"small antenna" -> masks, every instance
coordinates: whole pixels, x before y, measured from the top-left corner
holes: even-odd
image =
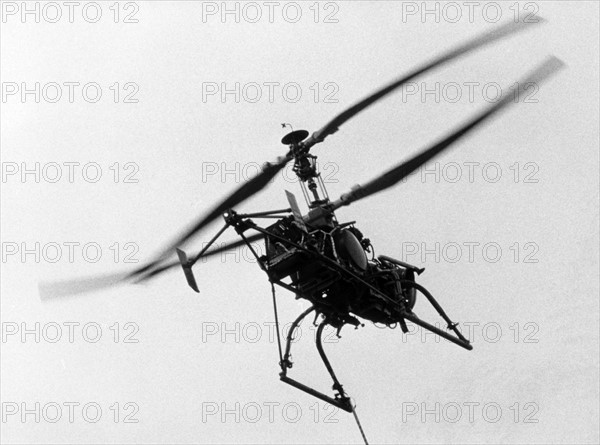
[[[289,123],[281,123],[282,128],[284,128],[288,127],[293,131],[294,131],[292,125]]]

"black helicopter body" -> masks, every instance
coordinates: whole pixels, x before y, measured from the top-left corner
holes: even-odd
[[[359,322],[352,315],[377,323],[381,323],[390,326],[402,322],[402,313],[413,309],[416,299],[416,289],[409,284],[415,281],[415,271],[422,271],[411,265],[402,266],[382,258],[367,258],[374,251],[370,243],[355,226],[348,223],[329,226],[320,226],[312,230],[303,230],[296,225],[293,219],[285,218],[268,228],[269,232],[280,234],[302,247],[286,246],[273,236],[266,236],[267,254],[260,258],[266,270],[270,271],[270,278],[278,280],[289,278],[289,286],[297,290],[295,293],[315,306],[316,311],[326,316],[332,326],[340,329],[346,322],[358,326]]]
[[[301,130],[286,135],[281,142],[290,145],[290,151],[297,154],[294,167],[311,212],[302,218],[295,197],[290,193],[285,191],[293,214],[283,218],[267,228],[269,234],[265,238],[266,255],[259,258],[262,267],[268,274],[271,281],[275,280],[280,284],[284,278],[290,278],[286,287],[291,290],[300,298],[305,298],[311,302],[317,313],[323,314],[330,324],[339,330],[347,323],[357,326],[361,323],[352,314],[370,321],[390,326],[400,323],[405,327],[401,312],[413,310],[416,298],[416,289],[409,284],[414,281],[416,271],[419,275],[423,270],[402,262],[386,257],[375,258],[372,244],[352,222],[339,224],[333,212],[328,210],[329,199],[324,184],[316,167],[316,156],[309,155],[295,146],[309,133]]]
[[[315,307],[316,312],[325,315],[331,325],[340,329],[346,322],[357,326],[359,322],[351,314],[373,322],[391,325],[402,321],[402,312],[414,308],[416,289],[405,282],[414,282],[415,272],[423,271],[410,265],[388,260],[384,257],[368,259],[368,254],[373,252],[370,242],[352,223],[319,225],[309,229],[295,221],[293,217],[285,217],[268,227],[265,244],[267,253],[258,259],[271,280],[281,283],[288,279],[284,286],[292,291],[299,297],[310,301]]]

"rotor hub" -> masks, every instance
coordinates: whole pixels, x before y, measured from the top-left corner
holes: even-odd
[[[282,144],[287,145],[296,145],[301,142],[308,137],[309,133],[308,131],[304,130],[297,130],[289,133],[281,139]]]

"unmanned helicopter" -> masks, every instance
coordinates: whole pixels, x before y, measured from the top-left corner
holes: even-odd
[[[356,186],[336,200],[330,199],[318,169],[317,158],[310,149],[336,132],[340,126],[366,108],[399,88],[414,78],[474,50],[534,25],[529,23],[508,23],[454,48],[377,91],[339,114],[322,128],[311,135],[305,130],[290,131],[281,141],[287,148],[286,154],[273,163],[266,163],[261,172],[241,186],[162,250],[152,261],[129,273],[39,285],[42,297],[59,296],[97,289],[125,282],[143,282],[176,267],[182,267],[188,285],[196,292],[200,290],[192,268],[199,259],[245,245],[252,253],[271,284],[279,352],[280,380],[354,415],[363,436],[366,440],[352,402],[337,378],[323,348],[321,338],[325,326],[332,326],[339,333],[345,325],[359,327],[364,319],[391,327],[399,325],[403,332],[408,332],[407,322],[413,323],[436,334],[465,349],[471,350],[472,346],[429,291],[415,280],[425,270],[385,255],[375,256],[371,241],[355,226],[355,221],[339,222],[335,214],[336,210],[393,186],[513,102],[513,97],[509,95],[492,104],[448,135],[410,159],[361,186]],[[316,347],[333,381],[334,396],[327,395],[289,377],[288,372],[292,365],[290,350],[294,332],[301,321],[312,312],[315,316],[313,324],[317,325]],[[237,213],[234,208],[263,189],[290,161],[310,211],[303,216],[294,195],[286,190],[288,208],[250,213]],[[275,285],[292,292],[297,299],[310,301],[310,307],[299,315],[292,325],[283,348],[280,336]],[[224,225],[196,255],[190,256],[180,248],[207,225],[222,217]],[[538,84],[557,71],[563,64],[556,57],[549,57],[518,84],[520,93],[533,83]],[[446,323],[445,331],[419,318],[414,310],[418,293],[422,294]],[[211,250],[215,242],[231,226],[241,239]],[[251,243],[263,240],[266,248],[263,255],[259,255]],[[261,219],[275,219],[274,223],[263,227],[254,221]],[[178,260],[168,261],[174,250]]]

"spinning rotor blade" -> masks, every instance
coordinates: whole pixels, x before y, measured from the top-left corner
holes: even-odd
[[[511,22],[501,26],[494,30],[485,33],[453,49],[448,51],[441,56],[419,67],[396,81],[377,91],[343,112],[337,116],[323,127],[315,132],[308,138],[304,141],[303,145],[308,148],[323,141],[327,136],[336,132],[340,126],[357,114],[374,103],[392,92],[415,77],[460,56],[491,43],[536,24],[544,22],[543,18],[539,18],[538,22],[532,23],[517,22],[517,23]]]
[[[273,164],[267,164],[263,171],[241,186],[218,205],[207,215],[170,243],[151,261],[130,273],[122,274],[110,274],[88,278],[40,284],[40,293],[43,298],[72,295],[105,288],[131,281],[144,281],[174,267],[179,266],[180,262],[172,262],[159,266],[175,249],[183,244],[205,227],[224,213],[262,190],[292,158],[291,152]],[[400,79],[377,91],[340,114],[319,130],[315,132],[301,144],[308,149],[313,145],[323,141],[327,136],[336,132],[341,125],[366,108],[417,76],[462,55],[531,26],[536,23],[511,22],[455,48],[414,70]],[[405,163],[361,187],[356,188],[336,201],[331,203],[329,207],[331,211],[392,186],[439,153],[510,102],[505,98],[444,140]],[[558,68],[561,63],[556,59],[551,59],[533,74],[528,82],[541,81]],[[206,252],[202,257],[207,257],[243,245],[245,241],[238,241]],[[247,238],[251,242],[260,239],[264,235],[258,234]],[[544,19],[538,18],[538,24]],[[520,83],[521,92],[524,84]]]
[[[100,290],[126,283],[131,281],[131,273],[116,273],[83,278],[53,282],[43,282],[39,284],[39,293],[42,300],[52,299],[71,296]],[[172,261],[155,269],[138,279],[136,282],[143,282],[170,269],[181,266],[180,261]],[[209,257],[230,249],[234,249],[245,244],[244,240],[240,240],[208,251],[203,254],[201,258]],[[246,238],[250,243],[264,238],[262,234],[256,234]]]
[[[143,282],[150,279],[171,269],[176,267],[180,267],[181,263],[178,261],[173,261],[162,265],[156,268],[143,276],[136,281],[139,282]],[[239,247],[245,245],[245,240],[239,240],[234,242],[227,244],[217,248],[211,249],[203,254],[200,258],[204,258],[212,256],[219,253]],[[258,240],[262,239],[265,235],[259,233],[246,238],[247,241],[251,243]]]
[[[52,282],[42,282],[38,285],[40,298],[44,300],[70,296],[104,289],[121,284],[127,281],[128,273],[99,275],[91,277]]]
[[[213,209],[211,212],[200,220],[176,239],[169,243],[157,257],[145,266],[135,270],[128,276],[131,278],[138,276],[146,272],[155,267],[167,257],[173,253],[174,249],[182,245],[207,225],[219,217],[225,212],[249,198],[264,188],[269,182],[273,178],[282,170],[292,157],[289,154],[284,157],[279,158],[277,162],[273,164],[268,163],[260,173],[248,181],[243,184],[234,192]]]
[[[40,283],[39,288],[40,298],[45,299],[69,296],[104,289],[129,282],[142,275],[137,281],[143,281],[150,277],[154,276],[179,264],[179,262],[170,263],[166,266],[153,271],[168,255],[203,228],[225,212],[263,189],[276,174],[286,166],[292,156],[287,155],[278,160],[275,164],[267,164],[263,171],[241,186],[217,206],[206,216],[169,245],[152,261],[132,272],[126,273],[109,274],[70,280]],[[235,248],[243,244],[243,240],[227,246],[223,246],[205,253],[202,257],[207,257],[231,248]],[[248,238],[249,242],[258,239],[263,235],[257,235]]]
[[[473,119],[436,144],[409,160],[403,163],[377,178],[362,186],[357,186],[331,204],[330,209],[332,211],[342,206],[348,205],[365,197],[369,196],[393,186],[421,166],[444,151],[451,145],[506,106],[514,102],[514,95],[507,95]],[[564,66],[563,62],[552,55],[523,81],[519,83],[519,94],[523,93],[531,84],[538,84]]]

